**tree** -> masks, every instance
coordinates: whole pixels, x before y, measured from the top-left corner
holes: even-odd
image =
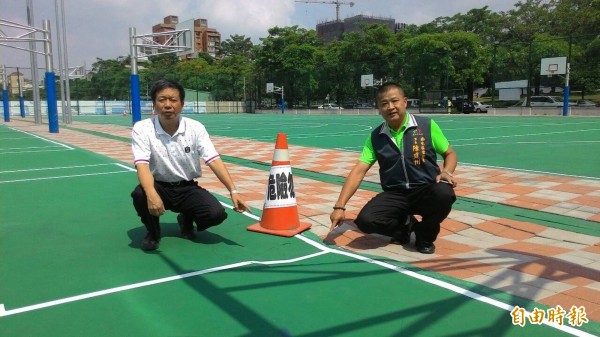
[[[600,28],[600,1],[594,0],[551,0],[551,6],[553,7],[552,16],[552,21],[548,23],[550,32],[555,35],[570,36],[578,35],[597,34]]]
[[[95,72],[91,79],[92,86],[99,99],[117,99],[119,100],[128,99],[130,90],[130,70],[126,67],[129,63],[129,59],[117,60],[106,60],[98,59],[93,65],[93,69]]]
[[[225,57],[234,56],[242,56],[250,59],[253,46],[251,39],[243,35],[239,35],[231,35],[229,39],[227,39],[221,43],[219,50],[219,56]]]
[[[261,72],[267,81],[274,83],[278,86],[284,86],[285,98],[289,106],[293,106],[296,102],[301,92],[304,92],[309,87],[313,77],[316,60],[315,56],[321,43],[317,38],[315,32],[304,29],[296,26],[282,28],[276,27],[269,29],[269,35],[265,38],[261,38],[262,46],[257,53],[257,64]]]
[[[550,30],[550,24],[552,21],[552,12],[551,14],[552,5],[545,0],[527,0],[524,2],[517,2],[515,5],[516,9],[508,11],[505,22],[504,33],[507,37],[507,40],[511,40],[515,42],[531,42],[536,34],[546,32]]]

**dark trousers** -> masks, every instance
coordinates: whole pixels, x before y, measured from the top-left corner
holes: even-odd
[[[196,224],[199,231],[221,223],[227,218],[227,214],[224,208],[214,196],[205,189],[200,187],[195,184],[188,184],[177,186],[172,186],[167,184],[155,182],[155,187],[164,204],[165,209],[180,213],[189,221],[193,220]],[[146,194],[139,184],[131,194],[133,200],[133,204],[142,222],[146,227],[149,234],[156,240],[160,240],[160,224],[158,216],[154,216],[149,213],[148,204]]]
[[[453,187],[449,184],[440,182],[409,190],[399,191],[384,191],[373,198],[362,208],[355,221],[359,229],[366,233],[376,233],[391,236],[405,224],[408,216],[415,214],[422,216],[422,221],[415,226],[414,230],[418,241],[425,241],[434,242],[439,234],[441,222],[449,215],[452,205],[456,199]]]

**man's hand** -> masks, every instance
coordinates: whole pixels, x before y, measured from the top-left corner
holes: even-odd
[[[156,191],[148,193],[147,194],[147,200],[149,213],[154,216],[160,216],[165,213],[165,210],[164,205],[162,200]]]
[[[458,186],[456,181],[451,174],[446,171],[442,171],[442,173],[436,177],[436,182],[440,183],[439,182],[441,181],[447,183],[448,183],[454,187]]]
[[[234,207],[234,211],[238,212],[242,212],[247,211],[251,213],[252,213],[251,209],[243,199],[238,193],[232,193],[231,195],[231,199]]]
[[[331,223],[331,227],[330,228],[329,233],[335,229],[335,228],[343,223],[345,213],[343,209],[334,209],[330,216]]]

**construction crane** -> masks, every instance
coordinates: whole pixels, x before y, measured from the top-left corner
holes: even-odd
[[[336,1],[320,1],[300,0],[295,0],[295,2],[310,3],[332,4],[336,4],[336,21],[340,21],[339,13],[340,11],[340,6],[343,5],[349,5],[350,7],[354,6],[354,2]]]

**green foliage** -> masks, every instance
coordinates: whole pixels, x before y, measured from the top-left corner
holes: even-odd
[[[251,39],[242,35],[233,35],[229,38],[222,42],[219,51],[219,56],[223,57],[238,56],[242,56],[250,60],[253,46]]]
[[[347,102],[373,102],[373,89],[360,87],[360,75],[372,74],[376,80],[401,82],[409,97],[419,97],[422,91],[460,91],[470,94],[474,88],[481,86],[491,87],[492,82],[530,79],[534,87],[542,83],[561,86],[561,78],[545,79],[539,75],[540,58],[568,56],[571,67],[571,89],[591,92],[600,89],[600,6],[599,0],[525,0],[516,3],[511,11],[495,13],[486,6],[448,17],[441,17],[423,25],[410,25],[405,29],[395,33],[383,25],[362,26],[360,32],[346,33],[341,40],[325,44],[316,36],[316,32],[295,26],[270,28],[267,35],[256,45],[245,35],[233,35],[222,42],[216,58],[204,53],[193,59],[181,60],[173,53],[150,57],[148,61],[139,63],[140,84],[142,97],[146,96],[152,83],[161,77],[179,81],[187,90],[210,91],[217,100],[241,100],[245,98],[259,102],[268,101],[279,104],[280,94],[265,94],[266,82],[284,88],[287,107],[322,105],[326,97],[339,104]],[[128,99],[130,88],[130,63],[127,58],[114,60],[98,59],[89,78],[72,80],[71,91],[75,99]]]
[[[128,99],[129,93],[130,72],[126,65],[128,64],[128,60],[106,60],[98,59],[93,65],[96,74],[91,79],[91,87],[96,98],[101,99]]]

